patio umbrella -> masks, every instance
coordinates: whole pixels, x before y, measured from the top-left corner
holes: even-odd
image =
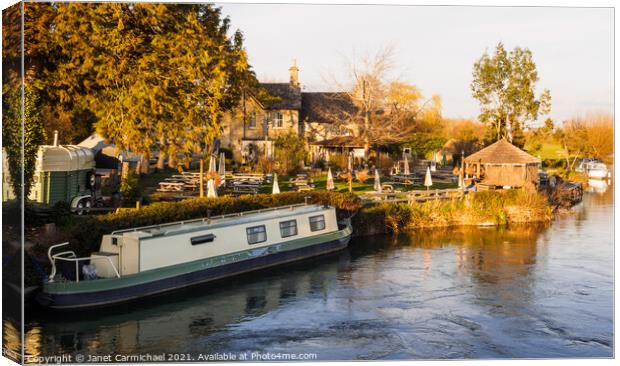
[[[407,176],[410,175],[410,171],[409,164],[406,154],[404,157],[404,168],[403,175]]]
[[[218,171],[217,169],[217,174],[218,174],[220,178],[220,182],[219,183],[218,188],[224,185],[225,185],[225,157],[224,152],[220,153]]]
[[[350,154],[348,157],[348,171],[351,172],[352,172],[352,157]]]
[[[222,153],[220,153],[219,166],[218,173],[222,178],[222,182],[225,175],[225,155],[222,151]]]
[[[374,186],[374,190],[377,192],[382,192],[382,188],[381,186],[379,173],[377,169],[375,169]]]
[[[207,183],[207,197],[217,197],[217,193],[215,187],[215,183],[213,179],[209,179],[209,180]]]
[[[459,172],[458,181],[458,186],[459,188],[463,188],[463,178],[461,172]]]
[[[328,168],[327,178],[326,185],[326,189],[328,190],[332,190],[336,187],[334,187],[334,182],[331,170],[331,168]]]
[[[279,186],[277,178],[277,174],[275,172],[273,175],[273,181],[272,194],[279,194],[280,192]]]
[[[430,185],[431,187],[433,183],[432,182],[431,172],[429,167],[427,167],[427,169],[424,182],[424,186],[426,186],[428,191]]]
[[[217,171],[216,166],[216,161],[214,156],[213,153],[210,157],[209,168],[208,167],[208,172],[215,172]]]

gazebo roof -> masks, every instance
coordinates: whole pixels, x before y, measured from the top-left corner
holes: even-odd
[[[540,163],[539,159],[529,154],[513,145],[504,138],[475,153],[465,158],[465,163],[502,164],[529,164]]]

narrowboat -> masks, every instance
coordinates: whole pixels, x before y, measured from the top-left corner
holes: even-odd
[[[331,206],[311,204],[300,204],[279,207],[115,231],[102,237],[99,250],[88,257],[78,258],[74,251],[66,249],[67,243],[58,244],[49,248],[48,255],[52,269],[48,279],[44,282],[42,291],[37,298],[40,304],[57,309],[73,309],[103,306],[137,299],[223,278],[334,252],[345,248],[348,244],[352,231],[349,219],[338,223],[335,209]]]

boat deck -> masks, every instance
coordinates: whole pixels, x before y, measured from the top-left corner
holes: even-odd
[[[111,233],[113,235],[118,235],[126,233],[137,232],[153,236],[157,236],[186,231],[190,231],[207,226],[215,228],[232,224],[247,223],[263,220],[281,217],[289,217],[291,213],[298,214],[309,213],[324,210],[326,206],[315,204],[302,204],[275,207],[223,215],[214,216],[155,225],[118,230]]]

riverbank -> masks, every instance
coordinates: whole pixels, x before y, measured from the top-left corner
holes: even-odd
[[[39,231],[32,231],[33,235],[28,239],[34,244],[34,252],[40,255],[45,253],[49,245],[68,240],[78,250],[80,255],[87,255],[98,249],[102,235],[115,230],[198,218],[307,202],[312,203],[328,204],[336,208],[340,220],[351,216],[355,236],[362,236],[389,233],[396,233],[416,228],[443,227],[466,225],[502,225],[512,223],[542,222],[551,220],[553,211],[545,195],[533,191],[521,190],[498,191],[470,192],[462,199],[433,200],[420,203],[385,203],[363,206],[362,201],[356,194],[323,191],[301,192],[288,192],[275,195],[268,194],[246,195],[234,197],[196,198],[179,202],[166,202],[156,203],[137,209],[123,209],[114,213],[81,217],[70,215],[66,218],[61,219],[56,234],[51,236]]]
[[[470,192],[462,199],[428,201],[420,203],[385,203],[362,208],[353,218],[354,236],[361,236],[390,233],[396,233],[421,228],[443,227],[468,225],[481,226],[492,226],[516,223],[545,222],[550,221],[553,217],[553,209],[549,204],[546,196],[535,191],[525,190],[503,190],[495,191]]]
[[[435,200],[419,203],[386,203],[364,206],[362,200],[355,194],[323,191],[301,192],[288,192],[275,195],[268,194],[246,195],[234,197],[196,198],[179,202],[166,202],[156,203],[137,209],[123,209],[114,213],[81,217],[69,214],[65,217],[58,217],[56,230],[51,235],[42,227],[27,231],[27,252],[35,258],[43,271],[33,266],[31,261],[26,261],[26,284],[36,285],[40,274],[47,270],[46,254],[48,246],[62,242],[69,242],[78,256],[87,256],[98,250],[102,235],[122,229],[238,212],[307,202],[331,205],[337,209],[339,219],[351,217],[355,237],[361,237],[371,235],[396,233],[424,228],[459,226],[490,226],[517,223],[544,222],[552,220],[553,210],[545,196],[534,191],[520,190],[502,190],[498,191],[470,192],[462,199]]]

